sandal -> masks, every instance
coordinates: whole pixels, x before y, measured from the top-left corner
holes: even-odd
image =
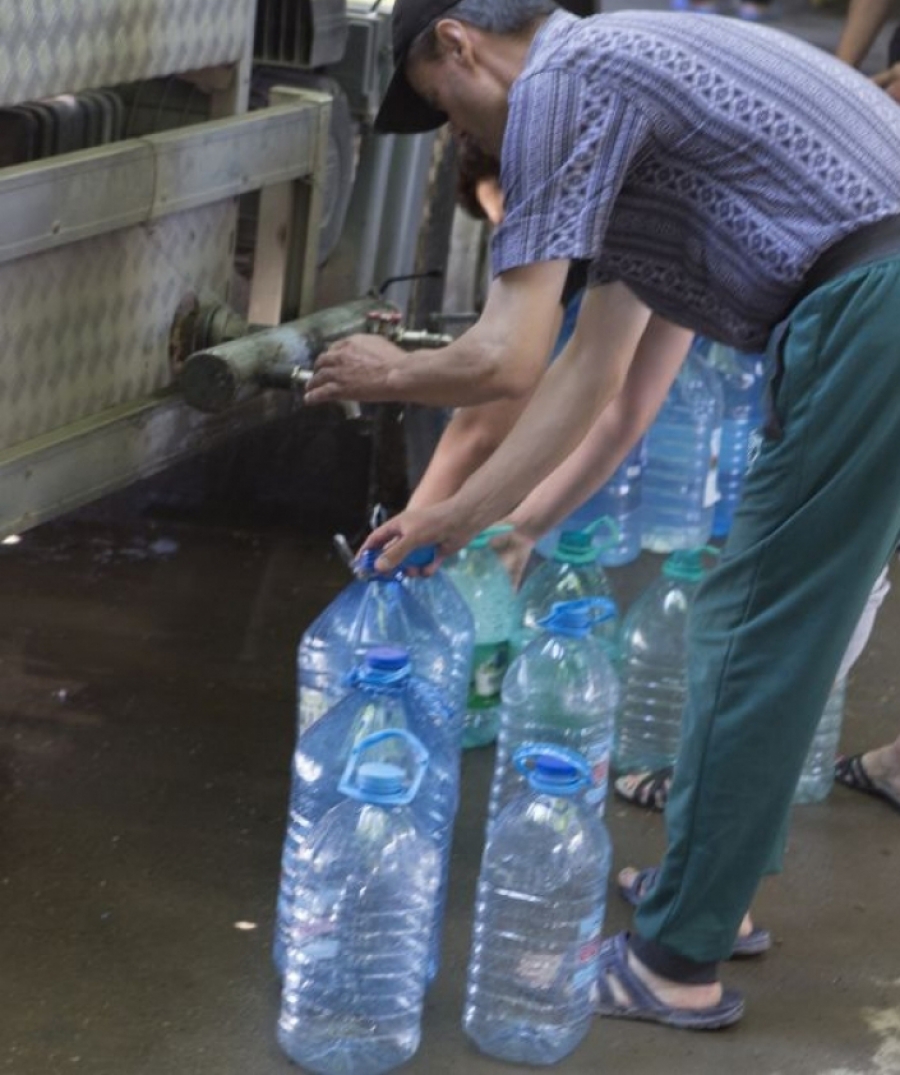
[[[673,768],[668,767],[661,770],[626,774],[619,777],[614,781],[614,793],[624,800],[646,809],[662,812],[666,806],[672,782]],[[631,781],[637,781],[631,787]]]
[[[736,937],[729,959],[756,957],[768,951],[773,946],[773,939],[770,931],[761,927],[754,927],[748,935]],[[659,867],[648,867],[637,872],[630,885],[617,884],[619,893],[631,906],[636,907],[655,885],[659,872]]]
[[[890,789],[878,783],[871,778],[863,766],[862,753],[850,756],[839,756],[836,761],[834,773],[836,781],[846,787],[880,798],[888,803],[896,810],[900,811],[900,797]]]
[[[673,1007],[660,1000],[637,976],[628,964],[627,933],[621,933],[603,942],[599,955],[596,1012],[602,1016],[649,1021],[681,1029],[704,1030],[720,1029],[736,1023],[744,1013],[744,1000],[740,993],[725,989],[718,1004],[707,1008],[695,1009]],[[613,980],[628,998],[625,1004],[617,1002],[612,986]]]

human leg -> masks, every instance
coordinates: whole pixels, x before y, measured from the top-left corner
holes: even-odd
[[[726,957],[786,818],[800,768],[840,660],[872,584],[900,529],[900,417],[894,402],[900,393],[900,368],[890,311],[900,296],[900,262],[855,271],[815,292],[795,311],[784,346],[784,374],[775,400],[784,430],[781,440],[768,440],[749,480],[725,554],[698,593],[691,624],[689,688],[682,748],[677,761],[668,814],[669,846],[658,883],[637,912],[635,953],[652,969],[712,965]],[[654,961],[656,952],[673,954],[674,962]]]

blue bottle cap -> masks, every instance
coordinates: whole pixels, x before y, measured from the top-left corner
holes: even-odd
[[[436,558],[437,553],[437,549],[436,545],[432,544],[416,548],[402,561],[401,568],[421,568],[426,567],[433,563]]]
[[[357,774],[357,788],[371,801],[377,801],[387,797],[392,798],[405,790],[405,775],[402,768],[394,764],[379,762],[365,762],[359,766]],[[372,795],[378,799],[372,800]]]
[[[580,598],[569,601],[553,603],[549,614],[538,621],[539,625],[551,633],[576,637],[586,637],[594,625],[613,619],[617,616],[617,607],[610,598]]]
[[[365,654],[365,663],[368,669],[386,672],[394,672],[402,670],[410,665],[410,659],[408,651],[402,647],[384,646],[370,648]]]
[[[534,791],[557,796],[572,796],[591,783],[591,770],[584,756],[570,749],[549,743],[536,742],[523,744],[514,754],[513,759],[516,769],[525,776]]]
[[[719,550],[711,546],[704,546],[696,548],[676,551],[669,555],[663,566],[663,574],[666,578],[693,583],[700,582],[706,573],[706,568],[703,562],[704,555],[714,557],[719,556]]]

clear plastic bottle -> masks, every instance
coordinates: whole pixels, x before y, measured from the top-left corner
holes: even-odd
[[[368,650],[377,646],[401,646],[409,651],[415,672],[445,691],[449,700],[458,689],[452,657],[433,617],[403,585],[403,571],[381,576],[373,572],[378,553],[370,550],[359,560],[360,576],[348,585],[305,631],[298,650],[298,733],[302,734],[346,693],[346,678],[351,669],[362,663]]]
[[[722,390],[717,378],[693,349],[687,357],[646,437],[646,461],[643,477],[642,547],[659,553],[703,545],[710,537],[716,500],[718,463],[721,442],[723,407]]]
[[[583,529],[605,516],[615,524],[617,532],[613,539],[604,532],[594,533],[594,543],[598,561],[602,567],[620,566],[632,562],[640,555],[642,526],[642,481],[645,447],[643,437],[633,448],[606,483],[567,518],[560,527],[554,527],[537,542],[537,551],[546,559],[551,559],[562,531]]]
[[[459,730],[462,735],[463,717],[467,708],[475,638],[475,623],[468,606],[446,571],[440,570],[428,577],[412,574],[403,577],[403,585],[432,616],[439,630],[450,657],[454,688],[452,703],[459,716]],[[421,568],[433,563],[436,551],[434,546],[427,546],[417,550],[404,561],[404,566]]]
[[[557,603],[540,623],[541,633],[511,665],[503,681],[500,725],[488,811],[489,828],[505,805],[525,788],[526,782],[512,760],[521,746],[534,741],[548,742],[574,750],[586,759],[591,773],[591,784],[584,796],[602,817],[605,805],[615,716],[619,699],[619,683],[604,640],[594,634],[597,624],[615,622],[616,606],[606,597]]]
[[[311,834],[309,862],[297,887],[292,911],[291,944],[283,986],[278,1038],[283,1051],[306,1070],[321,1075],[379,1075],[412,1058],[419,1045],[430,933],[440,870],[438,847],[417,823],[412,807],[429,755],[413,737],[407,737],[417,765],[413,773],[401,763],[369,760],[368,740],[359,745],[339,785],[339,795],[346,798],[325,815]]]
[[[402,649],[383,647],[370,650],[363,665],[350,676],[349,693],[298,739],[293,759],[288,824],[283,851],[273,950],[275,965],[283,972],[290,939],[290,923],[295,891],[310,858],[310,833],[317,822],[339,801],[338,782],[349,757],[360,740],[385,731],[411,732],[424,743],[432,761],[414,809],[424,829],[435,837],[442,854],[442,883],[438,898],[442,909],[445,900],[453,822],[458,804],[460,756],[458,727],[443,697],[427,682],[412,674],[408,654]],[[438,969],[443,915],[436,918],[431,950],[430,973],[433,978]],[[380,760],[393,760],[389,740]]]
[[[586,598],[598,597],[610,598],[611,590],[606,574],[598,562],[596,550],[593,543],[594,532],[608,521],[604,517],[582,530],[566,530],[561,533],[551,559],[545,561],[527,576],[515,598],[514,625],[512,637],[512,655],[517,657],[531,641],[543,632],[539,622],[546,617],[555,603]],[[612,639],[615,633],[615,623],[608,618],[596,622],[595,629],[600,636]],[[615,523],[608,523],[607,529],[615,531]]]
[[[825,800],[833,787],[835,765],[841,732],[846,691],[846,678],[839,678],[834,684],[826,702],[822,715],[803,766],[793,801],[798,804],[818,803]]]
[[[589,764],[576,753],[550,744],[535,743],[521,749],[515,760],[527,772],[529,788],[504,807],[488,835],[480,869],[463,1022],[465,1032],[484,1053],[513,1063],[552,1064],[575,1049],[589,1029],[611,853],[607,832],[595,809],[584,802],[583,791],[590,783]]]
[[[724,538],[730,530],[734,513],[738,505],[748,469],[751,437],[762,422],[762,398],[765,382],[765,357],[760,355],[741,353],[732,348],[716,343],[711,346],[704,361],[719,379],[722,390],[724,408],[718,474],[718,499],[715,505],[712,532],[714,538]]]
[[[703,548],[674,552],[665,561],[661,576],[635,601],[622,621],[619,645],[619,672],[621,683],[621,699],[616,724],[614,752],[614,766],[619,774],[660,769],[673,764],[677,753],[687,687],[686,638],[688,614],[693,597],[704,575],[703,555],[717,555],[717,549]]]
[[[499,720],[499,709],[502,680],[509,663],[515,596],[509,576],[490,543],[492,537],[507,528],[490,528],[482,533],[446,563],[446,570],[471,611],[475,625],[475,642],[467,709],[463,733],[463,748],[472,748],[486,745],[495,741]]]

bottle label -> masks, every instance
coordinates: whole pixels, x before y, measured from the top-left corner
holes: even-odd
[[[509,663],[510,646],[508,642],[475,645],[474,652],[468,702],[469,709],[476,710],[488,709],[497,706],[500,701],[502,681]]]
[[[710,449],[709,468],[706,479],[703,500],[703,507],[708,508],[714,505],[720,497],[718,486],[718,473],[722,434],[721,426],[712,431],[710,442]]]
[[[546,990],[552,988],[557,981],[564,961],[564,954],[540,952],[531,952],[523,955],[518,962],[517,971],[517,979],[530,989],[539,990]]]
[[[597,807],[598,814],[602,815],[606,801],[609,771],[610,755],[610,743],[606,741],[592,746],[586,753],[586,758],[591,770],[591,785],[585,793],[585,801]]]
[[[318,721],[330,708],[331,701],[326,692],[310,688],[303,687],[300,691],[298,722],[298,728],[301,733]]]
[[[596,912],[582,920],[579,927],[579,935],[576,953],[573,981],[574,987],[578,989],[590,989],[596,981],[597,967],[601,943],[602,912]]]
[[[339,905],[343,892],[339,889],[325,889],[298,903],[293,909],[289,928],[290,934],[290,945],[302,952],[304,959],[318,961],[335,959],[340,953],[340,944],[337,934],[337,921],[334,914],[333,908]]]
[[[747,475],[751,472],[762,450],[764,439],[763,430],[758,428],[751,431],[748,441],[747,464]]]

